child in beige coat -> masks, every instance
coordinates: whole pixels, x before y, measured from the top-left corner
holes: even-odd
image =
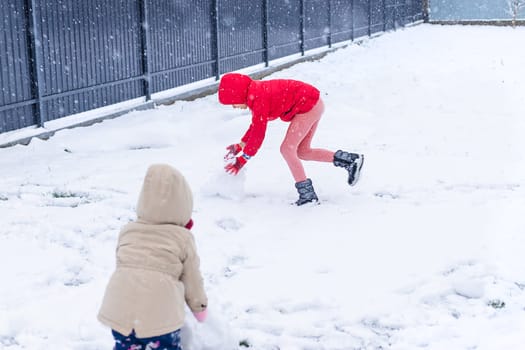
[[[137,220],[124,226],[119,235],[116,253],[116,268],[109,281],[98,316],[99,321],[111,328],[115,341],[115,350],[120,350],[156,348],[171,350],[180,349],[180,329],[184,322],[185,303],[201,323],[206,318],[207,300],[199,267],[199,258],[197,254],[193,235],[190,230],[193,223],[191,217],[193,206],[192,194],[188,184],[181,173],[169,165],[158,164],[150,166],[145,177],[137,208]]]

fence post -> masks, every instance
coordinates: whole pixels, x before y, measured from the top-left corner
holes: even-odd
[[[387,14],[386,1],[388,0],[383,0],[383,32],[386,32],[387,26]]]
[[[144,94],[146,97],[146,101],[151,100],[151,73],[149,67],[149,52],[150,48],[148,36],[149,31],[148,18],[148,13],[147,0],[139,0],[140,12],[140,28],[141,48],[143,80],[143,84]]]
[[[406,25],[406,23],[408,15],[407,4],[407,0],[404,0],[403,3],[404,12],[403,12],[404,14],[403,18],[402,27],[405,27]]]
[[[332,46],[332,0],[328,0],[328,41],[328,47],[331,48]]]
[[[351,32],[351,40],[354,41],[355,37],[355,24],[354,7],[354,0],[350,0],[351,16],[351,21],[352,25]]]
[[[368,36],[371,37],[371,30],[372,14],[371,15],[372,9],[372,0],[368,0]]]
[[[29,46],[31,67],[32,93],[36,100],[35,106],[34,110],[38,126],[42,128],[47,120],[44,110],[42,98],[44,93],[43,61],[42,50],[42,44],[40,40],[39,41],[40,33],[37,18],[37,8],[35,0],[26,0],[26,16],[28,20],[29,26],[28,36],[29,40]]]
[[[305,0],[301,0],[300,3],[300,47],[301,55],[304,56],[305,52],[305,4]]]
[[[213,33],[211,37],[211,47],[212,51],[215,55],[215,68],[214,66],[216,80],[220,80],[220,64],[219,41],[219,0],[214,0],[213,3],[212,13],[213,23]]]
[[[265,67],[269,67],[269,45],[268,41],[269,33],[268,35],[269,29],[269,3],[268,5],[269,0],[263,0],[263,21],[264,25],[263,32],[263,43],[264,51],[263,56],[264,54]]]
[[[429,21],[429,0],[423,0],[422,5],[423,8],[421,9],[423,12],[423,19],[425,23],[428,23]]]
[[[393,12],[393,29],[396,30],[397,30],[397,16],[398,10],[397,12],[398,4],[397,0],[394,1]]]

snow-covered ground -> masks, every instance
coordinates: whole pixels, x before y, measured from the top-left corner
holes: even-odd
[[[217,104],[216,95],[128,115],[88,127],[61,131],[48,141],[34,140],[29,144],[0,150],[0,349],[25,349],[82,350],[111,349],[113,337],[95,318],[106,283],[114,267],[114,249],[119,228],[135,217],[134,208],[146,168],[157,161],[172,164],[185,174],[195,194],[194,229],[210,304],[210,318],[206,324],[197,324],[190,316],[185,330],[187,349],[325,349],[436,349],[516,350],[525,348],[525,28],[418,25],[333,52],[318,62],[303,63],[270,76],[310,81],[321,90],[327,107],[313,144],[327,148],[361,152],[367,155],[359,185],[348,188],[345,171],[330,164],[305,163],[322,205],[293,207],[296,196],[293,179],[278,151],[287,124],[278,121],[270,123],[264,146],[237,178],[223,173],[225,146],[238,140],[249,123],[249,113]]]

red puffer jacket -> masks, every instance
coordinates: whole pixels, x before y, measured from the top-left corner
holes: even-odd
[[[249,156],[255,155],[259,149],[264,139],[268,121],[274,120],[278,118],[287,122],[291,121],[296,114],[302,114],[311,110],[319,100],[320,93],[318,89],[306,83],[294,80],[280,79],[261,81],[253,80],[246,75],[235,73],[229,73],[222,77],[219,87],[219,101],[223,104],[246,104],[252,112],[252,121],[249,128],[241,140],[246,143],[243,152]]]

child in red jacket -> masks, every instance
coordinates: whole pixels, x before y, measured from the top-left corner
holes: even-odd
[[[228,164],[225,168],[227,172],[236,175],[249,159],[256,154],[264,139],[268,122],[277,118],[290,123],[285,137],[281,145],[280,150],[292,173],[299,196],[296,205],[302,205],[306,203],[318,201],[312,182],[306,175],[301,160],[311,160],[323,162],[332,162],[336,166],[345,168],[348,172],[348,182],[350,186],[355,185],[358,180],[364,157],[360,154],[351,153],[340,150],[336,152],[323,149],[311,148],[311,142],[324,109],[324,105],[319,92],[315,87],[300,81],[280,79],[262,81],[252,80],[249,76],[237,73],[227,73],[221,79],[218,91],[219,103],[243,109],[249,108],[252,113],[251,124],[239,143],[233,144],[227,147],[228,152],[224,159],[236,159],[233,163]]]

